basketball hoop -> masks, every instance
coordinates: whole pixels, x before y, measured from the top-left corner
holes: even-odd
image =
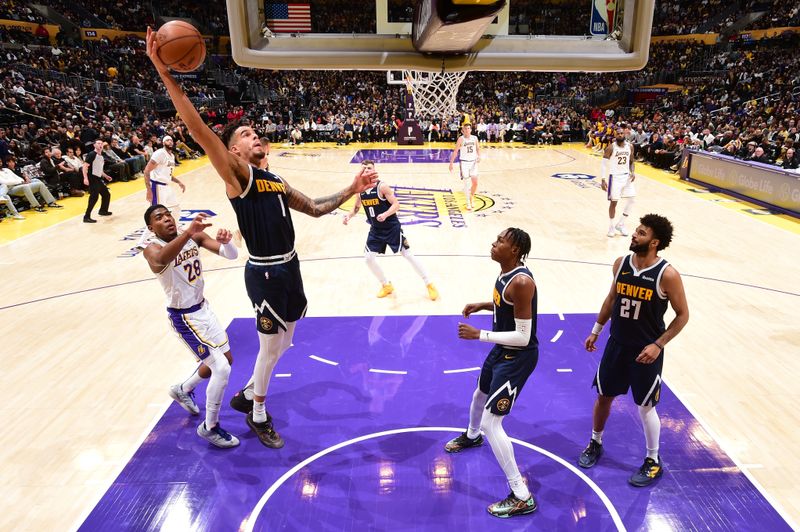
[[[413,97],[415,111],[418,117],[430,116],[434,118],[447,119],[457,114],[457,98],[458,88],[466,76],[467,71],[455,72],[432,72],[409,70],[403,70],[403,82]]]

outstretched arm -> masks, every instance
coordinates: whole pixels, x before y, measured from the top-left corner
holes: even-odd
[[[377,173],[366,169],[362,168],[356,176],[350,186],[331,195],[315,199],[310,198],[284,181],[289,207],[313,217],[320,217],[331,212],[342,204],[354,194],[364,191],[374,186],[377,179]]]
[[[170,242],[162,246],[158,244],[152,243],[144,250],[143,255],[154,273],[159,273],[163,271],[169,263],[175,259],[189,239],[203,232],[205,228],[210,227],[210,223],[204,223],[209,214],[199,213],[185,231],[181,233]]]
[[[238,251],[235,246],[231,241],[233,237],[233,233],[226,229],[222,228],[217,231],[216,238],[213,238],[204,232],[198,233],[193,237],[196,242],[200,246],[221,256],[230,260],[235,260],[238,256]]]
[[[154,65],[165,86],[178,113],[194,139],[203,149],[217,172],[226,184],[226,191],[230,198],[241,194],[249,181],[250,175],[247,163],[240,158],[230,152],[220,138],[205,124],[192,103],[158,56],[158,44],[155,32],[148,26],[147,35],[147,54]]]

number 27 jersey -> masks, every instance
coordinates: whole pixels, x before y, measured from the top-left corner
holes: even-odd
[[[190,238],[176,257],[161,271],[156,275],[167,297],[167,306],[170,308],[183,309],[191,307],[203,301],[204,280],[202,276],[202,266],[199,256],[199,246]],[[156,238],[155,242],[163,246],[168,243]]]
[[[664,316],[668,303],[667,296],[660,289],[661,278],[669,263],[661,257],[654,265],[639,271],[633,266],[633,253],[623,258],[615,279],[615,289],[616,295],[612,309],[610,333],[616,342],[624,345],[642,347],[655,341],[665,330]]]

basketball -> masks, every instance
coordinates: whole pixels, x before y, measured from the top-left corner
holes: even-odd
[[[157,32],[158,56],[165,65],[176,72],[190,72],[195,70],[205,61],[206,49],[204,39],[198,30],[190,24],[182,21],[174,20],[163,25]]]

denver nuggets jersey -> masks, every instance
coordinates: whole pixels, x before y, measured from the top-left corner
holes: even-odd
[[[247,245],[252,262],[270,261],[277,257],[292,253],[294,249],[295,235],[286,193],[286,186],[280,177],[268,171],[250,166],[251,178],[244,192],[239,197],[229,198],[235,212],[241,234]]]
[[[624,345],[642,347],[653,342],[665,331],[664,316],[669,301],[659,288],[661,277],[669,262],[661,258],[653,265],[643,270],[637,270],[632,266],[632,253],[623,259],[615,280],[616,296],[612,310],[610,334],[616,342]]]
[[[185,309],[201,303],[204,298],[203,294],[204,282],[202,275],[202,266],[199,256],[199,247],[191,238],[184,246],[176,257],[161,271],[156,275],[167,297],[167,308]],[[163,246],[167,243],[157,238],[153,241]]]
[[[493,331],[512,331],[516,330],[516,324],[514,318],[514,305],[508,302],[505,296],[505,290],[509,283],[518,275],[525,275],[533,279],[532,274],[528,268],[524,266],[518,266],[518,267],[498,277],[495,284],[493,295]],[[537,330],[537,322],[538,290],[535,290],[531,304],[532,308],[532,326],[530,339],[526,347],[513,347],[503,346],[509,349],[525,349],[538,347]]]
[[[475,161],[477,158],[477,147],[478,141],[477,136],[471,135],[468,137],[462,135],[462,144],[459,153],[459,160],[463,162]]]
[[[612,175],[630,174],[630,163],[632,155],[632,145],[627,141],[625,141],[623,146],[619,146],[615,140],[612,144],[612,152],[610,158],[609,174]]]
[[[385,213],[391,207],[391,203],[380,195],[379,190],[381,184],[379,181],[375,186],[360,194],[361,203],[365,210],[368,223],[376,230],[390,229],[400,225],[399,220],[395,213],[388,217],[382,222],[378,221],[376,217],[381,214]]]

